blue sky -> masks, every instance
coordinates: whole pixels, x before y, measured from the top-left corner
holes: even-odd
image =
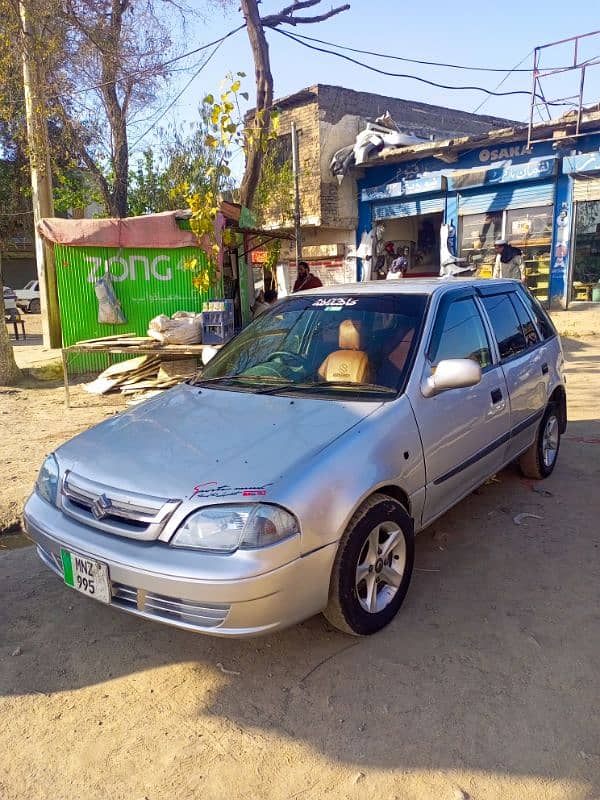
[[[600,18],[596,0],[528,0],[506,0],[502,3],[487,4],[481,0],[463,0],[454,4],[433,0],[426,3],[401,3],[396,0],[350,0],[351,9],[324,23],[296,28],[296,32],[350,46],[404,57],[509,70],[525,58],[521,68],[531,68],[532,56],[527,57],[535,46],[600,28]],[[276,96],[283,96],[315,83],[325,83],[472,111],[486,98],[481,92],[440,89],[411,80],[381,76],[332,56],[310,51],[274,32],[268,32]],[[222,45],[209,64],[193,81],[161,123],[172,120],[189,121],[195,119],[198,103],[205,93],[217,91],[227,71],[245,71],[248,76],[244,82],[253,102],[253,66],[245,31],[241,31]],[[394,72],[411,73],[430,80],[453,85],[479,85],[493,90],[506,74],[427,67],[348,53],[357,58]],[[206,23],[194,22],[188,29],[183,49],[187,50],[217,38],[241,23],[241,14],[234,9],[228,14],[214,12]],[[511,97],[490,97],[483,106],[481,112],[525,121],[529,112],[529,98],[523,95]],[[575,94],[578,90],[579,73],[544,80],[543,87],[547,99]],[[585,100],[589,103],[600,101],[600,65],[587,70]],[[518,90],[531,91],[531,76],[526,73],[513,73],[500,87],[501,91]],[[546,51],[542,65],[563,66],[573,56],[564,46]],[[581,52],[583,58],[600,57],[600,35],[584,43]],[[263,15],[277,11],[290,0],[264,0],[260,7]],[[170,88],[171,97],[186,84],[190,76],[182,73]],[[338,4],[335,0],[323,0],[323,10]]]

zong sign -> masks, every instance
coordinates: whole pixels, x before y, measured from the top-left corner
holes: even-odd
[[[135,281],[141,278],[147,282],[154,278],[160,281],[171,281],[173,276],[172,269],[170,265],[171,260],[167,255],[161,254],[157,255],[152,258],[142,254],[131,254],[127,257],[116,255],[106,259],[95,256],[86,256],[85,260],[91,267],[86,280],[93,285],[105,272],[110,272],[114,282]]]

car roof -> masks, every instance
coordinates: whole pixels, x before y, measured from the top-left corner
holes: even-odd
[[[327,296],[354,295],[379,295],[420,294],[431,295],[437,292],[458,288],[498,285],[507,287],[519,282],[510,280],[479,278],[403,278],[395,280],[380,280],[323,287],[295,293],[294,296]]]

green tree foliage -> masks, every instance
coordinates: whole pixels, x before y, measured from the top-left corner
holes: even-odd
[[[218,130],[212,122],[212,106],[207,102],[203,102],[200,107],[199,120],[187,134],[181,127],[172,126],[160,132],[161,145],[156,149],[148,148],[138,162],[137,171],[130,173],[129,200],[130,214],[137,215],[187,207],[187,198],[191,195],[202,194],[213,189],[219,193],[234,189],[234,181],[231,175],[228,162],[230,155],[226,148],[212,146],[217,139]]]

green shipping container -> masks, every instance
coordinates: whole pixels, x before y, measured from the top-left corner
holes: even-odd
[[[192,273],[182,265],[189,259],[196,257],[201,264],[206,264],[206,254],[200,248],[190,247],[172,249],[162,248],[111,248],[54,244],[54,248],[62,330],[63,346],[69,346],[81,340],[130,332],[146,336],[149,320],[160,314],[170,316],[177,311],[201,312],[203,301],[223,296],[221,285],[209,293],[201,293],[192,286]],[[125,325],[107,325],[98,322],[98,301],[95,294],[95,281],[106,272],[111,272],[114,290],[120,302],[127,321]],[[76,371],[103,369],[107,362],[106,356],[86,355],[73,358],[72,369]]]

